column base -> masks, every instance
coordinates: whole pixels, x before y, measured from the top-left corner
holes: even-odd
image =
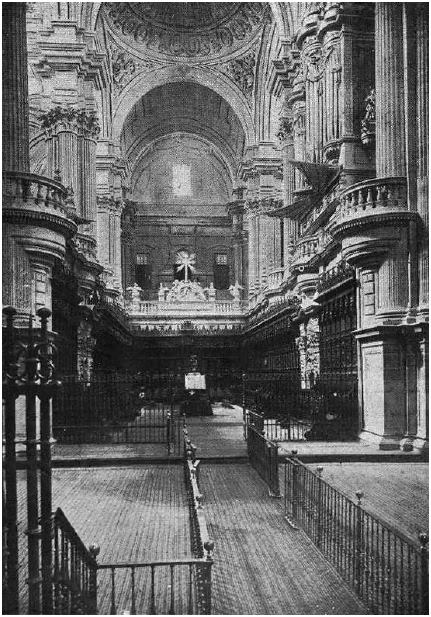
[[[425,455],[428,455],[429,451],[429,442],[427,439],[423,438],[415,437],[412,442],[412,446],[414,451],[416,451]]]
[[[380,435],[376,434],[366,431],[362,431],[359,435],[359,440],[366,442],[371,444],[378,445],[380,450],[400,450],[401,436],[397,435]]]

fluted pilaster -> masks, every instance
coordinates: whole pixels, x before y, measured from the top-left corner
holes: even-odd
[[[26,3],[10,2],[2,4],[3,64],[3,166],[4,170],[26,172],[30,170],[29,157],[28,91],[27,72],[26,8]]]
[[[406,176],[405,147],[404,78],[403,47],[403,23],[402,19],[403,3],[378,2],[376,6],[375,23],[375,34],[376,54],[375,59],[376,77],[376,177]]]

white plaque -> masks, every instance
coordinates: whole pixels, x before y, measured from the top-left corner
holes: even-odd
[[[189,373],[185,375],[185,390],[205,390],[206,386],[205,375],[198,373]]]

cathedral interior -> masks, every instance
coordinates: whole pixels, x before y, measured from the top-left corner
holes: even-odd
[[[274,406],[281,418],[284,404],[314,421],[307,438],[359,441],[383,452],[425,454],[428,448],[428,76],[428,3],[312,2],[145,3],[113,2],[30,2],[3,4],[3,306],[14,308],[14,330],[26,342],[48,308],[41,333],[56,344],[56,371],[73,397],[73,384],[95,382],[103,391],[111,376],[181,382],[190,370],[206,376],[214,391],[199,401],[205,407],[219,398],[242,406],[246,382],[255,393],[254,409],[269,417]],[[68,422],[63,401],[61,425]]]

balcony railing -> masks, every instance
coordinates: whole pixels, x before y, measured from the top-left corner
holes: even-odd
[[[319,238],[316,236],[312,236],[301,239],[296,243],[295,250],[293,257],[292,264],[294,266],[299,266],[304,265],[310,261],[318,252],[319,248]]]
[[[7,171],[2,174],[3,184],[2,190],[3,204],[3,212],[9,216],[22,218],[24,216],[46,224],[59,226],[68,236],[76,232],[76,226],[69,213],[66,203],[67,192],[61,183],[36,174],[11,171]]]
[[[209,316],[210,315],[236,316],[241,316],[245,310],[246,303],[242,302],[204,302],[196,301],[182,302],[180,301],[174,302],[145,301],[139,303],[137,310],[134,305],[130,304],[127,308],[128,313],[134,316],[150,316],[173,317],[177,316],[186,317],[198,317],[201,315]]]
[[[373,215],[404,211],[407,209],[407,186],[405,178],[395,177],[378,178],[365,181],[349,187],[341,194],[340,203],[337,210],[336,219],[337,223],[350,219],[356,219]]]
[[[267,281],[268,287],[269,290],[278,289],[282,283],[283,282],[284,268],[282,267],[273,270],[269,272]]]
[[[66,215],[65,201],[67,194],[65,189],[62,184],[53,180],[35,174],[20,172],[11,171],[3,173],[3,207],[23,208],[33,205],[39,208],[44,208],[57,211],[62,214]]]

